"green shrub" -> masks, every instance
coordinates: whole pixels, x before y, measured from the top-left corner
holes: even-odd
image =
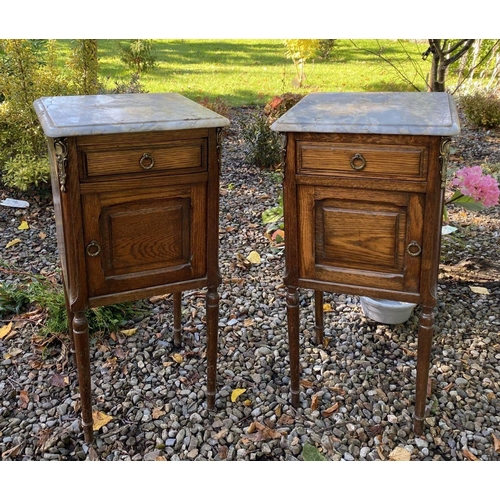
[[[466,117],[472,124],[489,129],[500,127],[500,91],[496,90],[477,89],[473,92],[460,97],[459,102]]]
[[[33,187],[38,187],[48,183],[50,179],[50,166],[48,157],[38,157],[31,154],[27,154],[20,152],[13,158],[8,160],[4,163],[3,180],[5,184],[10,187],[16,188],[22,191],[26,191]]]
[[[247,155],[247,161],[251,164],[263,168],[269,168],[278,166],[282,161],[282,149],[279,134],[271,130],[268,119],[264,114],[257,112],[251,118],[244,126],[241,133],[245,143],[245,152]]]
[[[138,74],[154,69],[157,65],[156,58],[153,53],[153,40],[147,39],[132,39],[125,43],[120,43],[119,48],[121,55],[121,60],[133,71]]]

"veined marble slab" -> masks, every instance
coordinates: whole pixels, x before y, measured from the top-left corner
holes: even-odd
[[[460,133],[459,119],[454,100],[449,94],[440,92],[355,92],[357,93],[342,92],[338,93],[312,93],[306,96],[271,125],[272,130],[282,132],[350,133],[371,134],[434,135],[441,136],[451,136]]]
[[[229,125],[228,119],[201,105],[177,93],[114,94],[44,97],[36,100],[33,105],[46,136],[51,138],[76,136],[174,130],[221,127]]]

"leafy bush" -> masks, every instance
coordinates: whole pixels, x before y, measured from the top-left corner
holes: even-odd
[[[484,127],[488,129],[496,128],[500,126],[500,90],[495,90],[478,89],[459,98],[459,102],[467,119],[473,124],[480,127]]]
[[[263,168],[269,168],[277,166],[282,162],[282,149],[279,134],[270,129],[268,118],[264,114],[257,112],[251,118],[244,126],[242,130],[242,136],[245,142],[245,151],[247,155],[247,161],[251,164]]]
[[[33,107],[33,101],[43,96],[54,95],[66,95],[72,92],[70,79],[55,65],[55,41],[15,39],[2,39],[0,43],[0,93],[3,97],[3,101],[0,105],[0,141],[2,145],[0,149],[0,172],[4,173],[4,183],[9,186],[25,190],[31,185],[39,185],[47,182],[49,175],[46,140]]]
[[[0,283],[0,318],[12,314],[21,314],[35,307],[41,308],[46,314],[45,322],[42,328],[41,333],[59,333],[66,332],[68,327],[64,293],[61,285],[53,282],[44,276],[27,273],[19,273],[23,276],[23,280],[16,284],[8,283]],[[139,303],[122,303],[90,309],[87,313],[90,333],[117,331],[125,321],[137,315],[141,310]]]
[[[317,47],[317,52],[320,58],[324,59],[328,59],[332,54],[332,50],[333,50],[335,45],[336,39],[319,39],[318,48]]]
[[[132,39],[126,44],[119,44],[119,48],[121,55],[121,60],[133,71],[138,74],[154,69],[157,65],[156,58],[153,53],[153,40],[147,39]]]
[[[225,117],[229,117],[230,111],[230,105],[225,100],[218,96],[214,100],[207,97],[198,100],[198,103],[207,108]]]

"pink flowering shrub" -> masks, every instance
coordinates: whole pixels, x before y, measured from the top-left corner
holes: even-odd
[[[475,166],[471,167],[465,167],[457,171],[451,185],[457,189],[452,197],[447,203],[453,202],[459,204],[467,201],[465,197],[472,198],[477,203],[481,204],[484,207],[491,207],[497,205],[499,201],[500,192],[497,180],[489,175],[484,175],[480,166]]]

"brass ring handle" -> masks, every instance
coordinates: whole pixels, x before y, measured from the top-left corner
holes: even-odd
[[[358,153],[357,153],[351,158],[350,162],[350,166],[355,170],[363,170],[366,166],[366,161],[362,154]]]
[[[144,170],[148,170],[154,167],[154,160],[152,156],[148,153],[143,153],[143,154],[139,161],[140,165]]]
[[[101,248],[97,241],[93,240],[87,245],[86,249],[86,253],[90,256],[93,257],[97,256],[101,252]],[[92,250],[93,247],[96,250]]]
[[[421,246],[415,241],[411,241],[409,245],[407,246],[407,250],[408,254],[415,257],[421,254],[422,250]],[[415,250],[413,251],[410,249],[414,248]]]

